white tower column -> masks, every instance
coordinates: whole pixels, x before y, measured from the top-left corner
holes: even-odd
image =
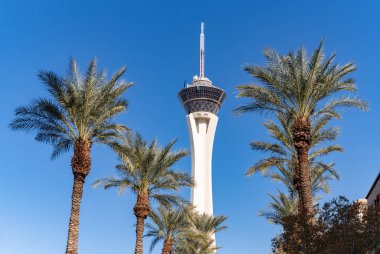
[[[223,90],[213,85],[211,81],[204,75],[204,25],[202,21],[201,27],[200,42],[200,72],[199,76],[194,76],[191,84],[187,84],[179,93],[178,95],[187,113],[187,124],[190,138],[192,163],[192,176],[195,182],[195,186],[191,190],[191,203],[200,214],[204,213],[213,217],[212,180],[212,157],[213,145],[216,128],[218,121],[216,114],[219,110],[226,96]],[[213,235],[214,245],[215,247],[215,235]]]
[[[216,128],[218,122],[218,118],[215,114],[208,112],[194,112],[187,115],[187,122],[189,133],[191,146],[192,168],[192,174],[195,184],[191,191],[191,202],[199,213],[205,213],[209,215],[213,215],[212,183],[212,157],[213,145]]]

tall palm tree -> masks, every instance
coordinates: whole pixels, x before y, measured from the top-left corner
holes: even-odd
[[[297,191],[295,187],[295,180],[297,164],[297,152],[293,144],[291,125],[282,115],[277,115],[278,124],[272,121],[268,121],[264,123],[274,141],[270,142],[257,141],[250,143],[253,150],[269,153],[268,157],[256,163],[247,171],[247,175],[250,176],[257,172],[261,172],[265,176],[279,181],[283,183],[292,197],[297,196]],[[327,164],[319,160],[322,156],[328,155],[333,152],[342,152],[343,148],[338,145],[333,145],[321,146],[326,141],[335,141],[339,133],[339,129],[335,127],[329,127],[325,128],[331,118],[329,116],[320,118],[313,122],[309,150],[309,170],[311,177],[311,189],[313,197],[320,191],[329,192],[329,187],[328,182],[333,179],[339,179],[339,175],[334,168],[334,163]],[[272,167],[276,170],[271,171]]]
[[[279,123],[268,121],[264,124],[269,131],[270,135],[275,141],[271,142],[252,142],[251,147],[255,150],[270,153],[270,156],[258,162],[248,170],[247,175],[250,176],[256,172],[260,172],[265,176],[280,182],[286,186],[287,193],[281,191],[276,195],[268,195],[271,199],[268,210],[260,211],[259,215],[263,216],[272,223],[283,225],[284,218],[298,213],[297,205],[299,199],[294,184],[294,179],[297,156],[296,152],[292,143],[291,129],[286,120],[282,116],[278,116]],[[339,179],[339,176],[334,167],[333,163],[326,164],[318,159],[321,157],[329,154],[332,152],[342,152],[343,148],[338,145],[321,146],[324,141],[334,141],[339,133],[339,129],[335,127],[329,127],[325,128],[329,121],[329,117],[325,117],[313,122],[312,131],[309,160],[309,168],[311,175],[311,180],[313,200],[315,201],[319,192],[329,193],[329,181],[335,179]]]
[[[113,118],[126,110],[128,103],[121,96],[132,84],[120,80],[126,69],[122,68],[107,81],[105,71],[98,72],[96,61],[92,60],[84,76],[79,72],[76,62],[72,59],[67,77],[61,77],[51,71],[41,71],[38,76],[45,85],[53,99],[44,98],[35,100],[28,106],[23,106],[16,109],[16,117],[9,126],[14,130],[36,131],[35,140],[50,144],[54,147],[51,157],[53,159],[74,147],[74,153],[71,160],[71,165],[74,178],[71,212],[68,233],[66,254],[78,254],[79,219],[80,207],[85,179],[91,168],[91,148],[93,143],[109,144],[120,138],[122,133],[126,130],[125,126],[112,122]]]
[[[356,69],[354,63],[349,63],[342,66],[334,64],[335,54],[325,59],[322,42],[310,57],[304,49],[299,49],[295,53],[291,52],[287,55],[282,55],[271,49],[263,51],[268,63],[264,66],[247,65],[243,69],[257,79],[260,83],[237,86],[237,98],[248,98],[249,102],[235,109],[235,113],[260,112],[278,113],[290,121],[293,143],[297,156],[297,162],[295,183],[300,199],[300,210],[307,218],[313,216],[313,207],[309,163],[309,151],[311,142],[312,122],[317,118],[328,116],[337,118],[341,117],[337,110],[342,107],[357,107],[363,110],[367,110],[367,103],[362,100],[350,97],[346,94],[338,97],[332,97],[339,92],[356,92],[355,80],[346,77]]]
[[[105,190],[114,187],[118,188],[121,193],[128,188],[138,197],[133,210],[137,220],[136,227],[136,239],[135,254],[143,254],[143,244],[144,222],[151,211],[150,200],[156,200],[160,205],[169,206],[173,204],[180,205],[184,202],[176,193],[181,186],[193,186],[192,178],[187,174],[173,170],[172,167],[176,162],[187,155],[187,151],[171,151],[176,141],[171,142],[163,148],[159,147],[156,139],[148,145],[139,134],[127,133],[124,144],[115,143],[113,147],[115,151],[123,162],[115,167],[121,175],[120,177],[110,177],[98,180],[93,184],[96,186],[103,186]]]
[[[176,244],[180,235],[184,233],[189,226],[190,226],[189,219],[191,208],[187,206],[180,207],[176,209],[172,207],[159,206],[156,212],[152,210],[149,216],[152,222],[146,224],[148,231],[145,236],[153,238],[150,249],[151,252],[159,241],[164,241],[163,245],[162,254],[172,254],[174,244]]]
[[[193,212],[189,219],[190,224],[188,228],[177,237],[177,241],[175,245],[174,252],[176,254],[213,254],[221,247],[215,246],[214,240],[213,236],[218,232],[226,229],[226,226],[222,225],[228,217],[222,216],[211,216],[204,213],[200,214],[196,212]]]

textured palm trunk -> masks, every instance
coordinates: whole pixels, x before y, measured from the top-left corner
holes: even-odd
[[[87,140],[78,137],[74,145],[74,154],[71,161],[72,170],[74,175],[74,181],[72,195],[72,202],[70,219],[69,224],[67,244],[66,250],[66,254],[77,254],[78,252],[79,225],[80,207],[82,198],[83,188],[85,178],[88,174],[90,170],[91,166],[91,157],[90,155],[91,143]]]
[[[162,251],[162,254],[171,254],[172,252],[174,240],[170,238],[166,239],[165,239]]]
[[[309,163],[309,148],[311,140],[311,127],[309,119],[297,119],[292,128],[293,139],[295,148],[297,153],[297,158],[298,162],[295,173],[294,180],[295,187],[299,195],[298,204],[298,210],[300,214],[305,216],[311,220],[313,215],[313,203],[311,187],[311,179]]]
[[[136,228],[136,237],[135,254],[143,254],[143,243],[144,223],[145,219],[146,219],[150,212],[149,198],[148,193],[140,193],[139,195],[138,193],[137,201],[134,207],[134,213],[137,219]]]

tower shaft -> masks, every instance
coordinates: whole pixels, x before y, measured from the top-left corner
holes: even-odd
[[[201,27],[200,42],[200,72],[199,76],[194,76],[192,82],[179,92],[178,96],[187,114],[187,124],[190,138],[192,163],[192,176],[196,185],[191,188],[191,203],[200,214],[205,214],[213,216],[212,176],[212,153],[215,133],[218,121],[217,113],[221,106],[226,96],[223,90],[213,85],[211,81],[204,74],[204,25],[202,21]],[[213,240],[213,246],[215,246],[215,235],[212,235]]]
[[[209,215],[213,215],[212,183],[212,154],[214,138],[218,120],[218,118],[215,114],[207,112],[196,112],[194,113],[190,113],[187,117],[187,122],[191,145],[192,169],[192,175],[196,184],[191,191],[191,202],[199,213],[205,213]]]

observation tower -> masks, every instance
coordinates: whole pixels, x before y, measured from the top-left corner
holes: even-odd
[[[195,186],[191,190],[191,202],[199,213],[205,213],[209,215],[213,215],[212,183],[212,155],[214,138],[218,120],[217,113],[221,106],[226,96],[223,90],[213,85],[211,81],[205,77],[204,72],[204,22],[201,23],[200,46],[200,72],[199,76],[194,76],[191,84],[186,85],[186,87],[179,92],[178,96],[187,114],[187,123],[190,139],[191,147],[192,169],[192,176],[195,182]]]

